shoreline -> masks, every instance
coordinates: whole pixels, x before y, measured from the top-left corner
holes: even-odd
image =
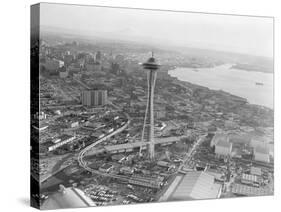
[[[229,95],[247,100],[247,104],[253,106],[259,107],[265,109],[274,111],[274,96],[273,99],[273,106],[271,107],[263,105],[253,103],[249,102],[249,100],[248,98],[237,95],[223,89],[216,89],[210,88],[206,86],[183,80],[178,78],[179,77],[173,76],[169,73],[178,69],[192,69],[193,68],[181,67],[176,67],[173,69],[167,70],[167,74],[175,81],[177,81],[178,84],[182,84],[184,86],[190,86],[190,85],[199,87],[204,88],[210,90],[214,92],[220,92],[220,91],[224,92]],[[246,70],[242,69],[237,69],[235,68],[235,70],[242,71],[251,72],[255,72],[267,74],[273,74],[274,76],[274,73],[265,72],[253,71]],[[224,64],[219,66],[231,65],[229,67],[229,69],[234,69],[233,66],[233,64]],[[200,70],[201,69],[206,69],[204,68],[196,68]],[[214,68],[216,67],[212,67],[210,68]],[[274,95],[274,93],[271,94]],[[187,70],[189,71],[191,70]]]
[[[241,64],[234,64],[230,69],[240,70],[250,72],[256,72],[268,74],[273,74],[274,76],[274,68],[273,71],[265,71],[252,69],[245,67],[241,67]]]

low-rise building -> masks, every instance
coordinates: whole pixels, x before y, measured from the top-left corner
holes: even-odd
[[[245,184],[252,185],[255,183],[258,183],[259,181],[257,176],[255,175],[247,174],[243,173],[241,177],[241,183]]]
[[[262,171],[261,168],[257,167],[251,167],[250,172],[252,175],[261,176],[262,175]]]
[[[134,169],[130,167],[126,166],[122,167],[121,166],[120,173],[128,175],[132,175],[134,173]]]
[[[267,147],[263,146],[257,146],[254,150],[254,160],[258,161],[263,162],[269,163],[270,162],[269,149]]]
[[[79,126],[79,121],[76,121],[68,123],[68,127],[70,128],[74,128]]]
[[[67,135],[63,135],[53,140],[53,145],[52,145],[48,147],[48,151],[52,151],[58,148],[59,147],[63,146],[63,145],[68,143],[72,141],[77,137],[73,136]]]
[[[215,152],[217,155],[226,156],[230,156],[232,151],[232,143],[230,143],[226,140],[220,140],[215,146]]]
[[[175,165],[170,163],[171,162],[162,161],[158,161],[157,164],[158,166],[163,167],[170,169],[176,168],[175,167]]]
[[[103,164],[99,169],[99,171],[103,172],[108,173],[114,168],[113,165],[109,164]]]
[[[113,161],[117,161],[120,162],[125,159],[125,156],[122,154],[115,154],[111,156],[111,158]]]
[[[60,78],[67,78],[68,76],[68,71],[60,71],[59,74]]]
[[[155,115],[156,120],[157,119],[161,119],[166,117],[166,111],[163,109],[159,109],[161,110],[156,110],[154,111]]]
[[[129,183],[132,184],[133,184],[146,187],[160,189],[163,184],[164,177],[146,177],[137,175],[133,175],[129,180]]]
[[[251,186],[240,184],[235,183],[235,184],[232,185],[232,190],[231,188],[232,193],[233,193],[240,196],[259,196],[272,195],[273,193],[268,187],[264,188],[259,188]]]

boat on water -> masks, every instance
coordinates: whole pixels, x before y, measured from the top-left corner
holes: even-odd
[[[197,69],[192,69],[192,71],[196,72],[200,71]]]
[[[256,82],[255,84],[261,86],[265,85],[264,84],[260,82]]]

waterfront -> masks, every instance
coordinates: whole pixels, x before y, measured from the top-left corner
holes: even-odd
[[[267,73],[250,71],[234,69],[231,69],[232,65],[230,64],[224,64],[226,65],[217,66],[213,68],[177,68],[168,72],[170,75],[179,79],[180,80],[207,87],[211,89],[218,90],[223,90],[232,94],[242,97],[246,98],[251,104],[255,104],[273,108],[273,73]],[[262,85],[258,85],[255,83],[262,83]]]

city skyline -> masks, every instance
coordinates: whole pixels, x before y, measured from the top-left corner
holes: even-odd
[[[274,19],[270,17],[242,16],[225,15],[221,14],[195,13],[151,10],[140,10],[142,9],[133,10],[121,8],[101,7],[90,7],[78,5],[66,5],[60,4],[53,7],[52,4],[41,4],[44,8],[41,13],[41,29],[47,28],[55,30],[64,30],[82,35],[101,37],[105,38],[126,40],[130,41],[145,42],[152,44],[164,45],[174,47],[188,47],[214,50],[261,56],[273,58],[273,29]]]

